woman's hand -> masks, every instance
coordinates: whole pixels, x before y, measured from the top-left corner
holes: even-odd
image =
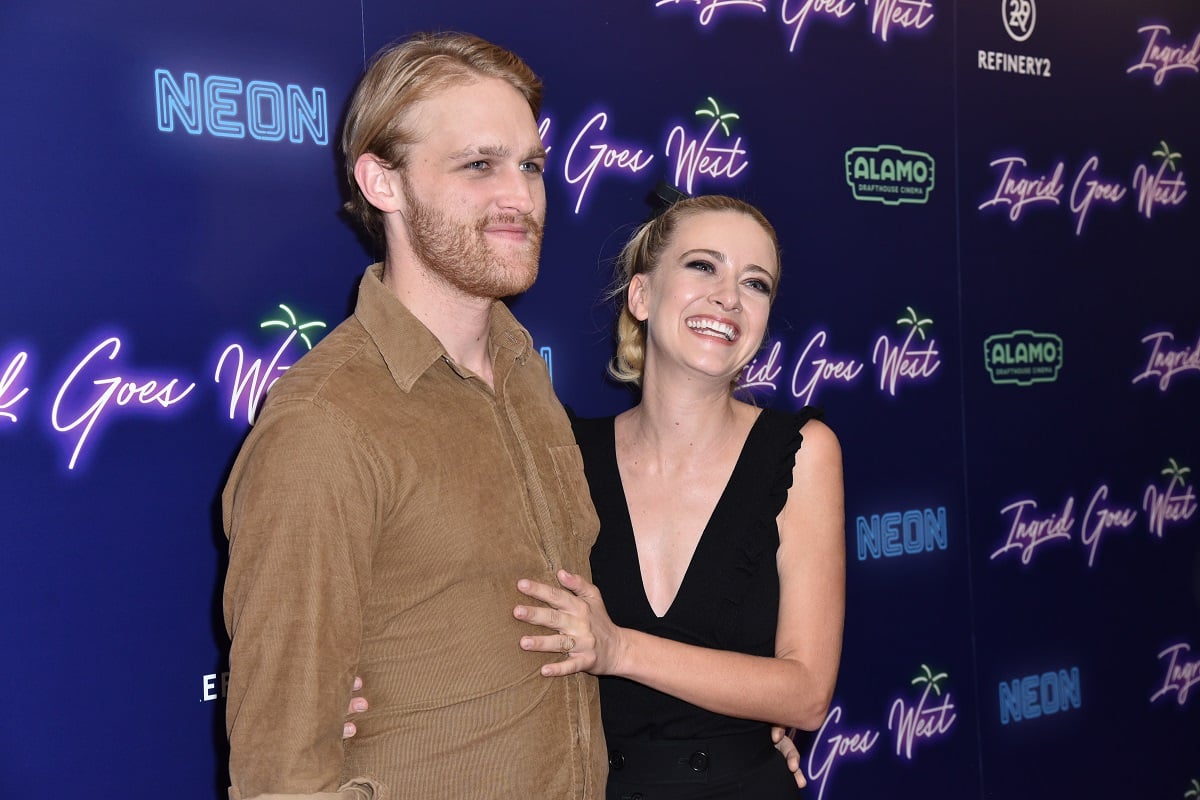
[[[793,740],[786,730],[780,726],[773,726],[771,730],[771,736],[777,750],[785,759],[788,767],[793,774],[798,788],[806,788],[807,782],[800,768],[800,754]]]
[[[353,717],[354,714],[366,711],[368,707],[368,703],[365,697],[357,696],[352,696],[347,711],[347,717]],[[353,737],[357,731],[355,723],[348,718],[343,727],[343,739],[347,739]],[[353,684],[352,691],[357,692],[361,691],[363,687],[362,679],[356,675]]]
[[[625,653],[626,644],[623,630],[614,624],[609,617],[598,588],[578,575],[559,569],[556,577],[563,588],[550,586],[526,579],[518,581],[517,587],[522,593],[542,602],[545,606],[517,605],[513,612],[516,619],[557,631],[552,635],[521,637],[520,648],[529,651],[562,653],[565,657],[562,661],[542,666],[541,673],[546,676],[563,676],[583,671],[598,675],[615,673]]]

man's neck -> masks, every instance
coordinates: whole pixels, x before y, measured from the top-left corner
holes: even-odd
[[[450,358],[458,365],[474,373],[491,388],[493,383],[491,350],[489,337],[492,299],[471,296],[460,291],[420,265],[409,262],[402,265],[394,264],[389,260],[384,269],[383,283],[421,323],[425,325],[442,344]]]

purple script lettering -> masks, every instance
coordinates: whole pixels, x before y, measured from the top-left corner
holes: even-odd
[[[1060,513],[1041,518],[1034,517],[1027,519],[1027,511],[1037,510],[1037,502],[1030,499],[1020,500],[1001,509],[1001,514],[1012,514],[1009,532],[1005,544],[991,555],[989,560],[994,560],[1010,550],[1019,550],[1021,554],[1021,562],[1026,565],[1031,562],[1036,548],[1056,539],[1070,539],[1074,520],[1072,516],[1074,501],[1074,497],[1068,497]]]
[[[180,391],[178,377],[161,384],[161,380],[134,381],[118,376],[96,378],[90,383],[95,387],[105,387],[89,398],[86,389],[78,390],[76,381],[84,371],[92,367],[94,360],[107,350],[107,360],[113,361],[119,353],[121,342],[117,337],[109,337],[91,350],[72,370],[62,385],[55,399],[51,413],[52,426],[60,433],[69,433],[83,426],[77,436],[68,467],[73,469],[84,446],[95,425],[113,403],[118,407],[157,405],[164,409],[180,403],[196,387],[193,382]],[[67,423],[59,419],[64,406],[77,406],[76,390],[82,395],[82,404],[90,403],[84,410]]]

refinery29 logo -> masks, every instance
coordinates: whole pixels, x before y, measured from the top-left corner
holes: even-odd
[[[925,204],[934,187],[935,173],[935,162],[931,155],[923,152],[907,150],[893,145],[880,145],[875,147],[862,147],[849,149],[845,154],[846,180],[851,188],[854,199],[861,202],[879,202],[889,205],[908,203]]]
[[[1022,386],[1056,381],[1063,362],[1063,346],[1061,338],[1055,334],[1039,333],[1028,330],[1019,330],[1006,334],[998,334],[988,337],[984,343],[985,366],[993,384],[1014,384]]]

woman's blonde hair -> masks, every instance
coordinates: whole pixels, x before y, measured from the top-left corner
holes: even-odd
[[[671,204],[665,211],[639,226],[621,251],[616,261],[617,283],[609,295],[621,303],[616,326],[616,353],[608,368],[609,374],[618,381],[640,386],[644,370],[646,339],[645,324],[634,316],[629,308],[629,291],[633,276],[653,272],[682,219],[699,214],[711,212],[736,212],[748,216],[758,223],[767,234],[774,247],[777,265],[781,264],[778,238],[773,226],[755,206],[736,198],[720,195],[703,195],[695,197],[686,197]],[[774,301],[778,288],[778,274],[771,286],[770,301]]]
[[[543,89],[541,80],[518,56],[505,49],[473,35],[458,33],[422,33],[388,46],[377,53],[359,83],[351,100],[343,128],[341,143],[349,195],[344,209],[361,224],[379,244],[384,244],[381,213],[365,199],[354,177],[355,163],[365,153],[373,154],[391,170],[405,167],[407,150],[418,138],[408,122],[409,114],[415,104],[432,96],[442,89],[488,78],[501,78],[519,91],[528,103],[536,122],[539,113]]]

